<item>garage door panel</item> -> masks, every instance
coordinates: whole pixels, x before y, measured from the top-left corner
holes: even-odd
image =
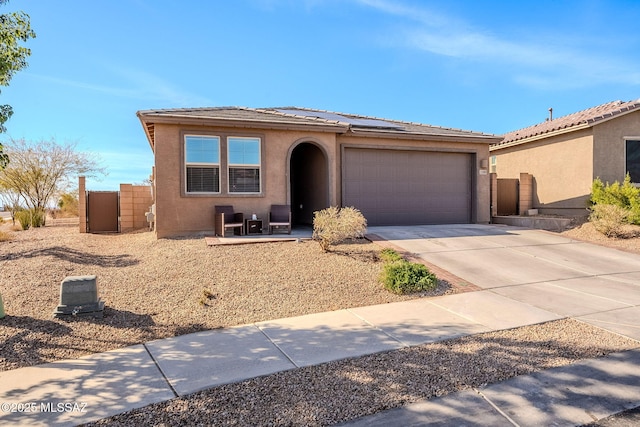
[[[466,153],[455,153],[347,148],[344,152],[343,195],[343,205],[356,207],[361,210],[370,225],[457,223],[468,223],[471,219],[471,155]]]

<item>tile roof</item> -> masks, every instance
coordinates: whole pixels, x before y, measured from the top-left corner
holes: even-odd
[[[226,123],[238,123],[277,127],[294,126],[327,128],[342,134],[347,132],[387,134],[391,136],[408,135],[447,137],[469,137],[490,142],[495,142],[500,138],[495,135],[478,132],[393,120],[350,114],[340,113],[296,107],[281,107],[259,108],[237,107],[212,107],[210,108],[194,108],[147,110],[137,112],[138,116],[151,132],[149,136],[153,138],[152,132],[154,120],[159,122],[163,119],[184,120],[194,120],[205,119],[213,121],[222,121]]]
[[[507,133],[501,142],[493,145],[494,147],[515,142],[529,138],[563,130],[567,132],[574,130],[573,128],[591,127],[609,119],[640,109],[640,99],[626,102],[620,101],[614,101],[561,117],[545,121],[529,127]]]

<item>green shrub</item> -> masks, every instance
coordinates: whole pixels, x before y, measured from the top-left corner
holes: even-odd
[[[14,219],[18,221],[19,222],[22,229],[22,230],[26,230],[30,228],[31,224],[31,220],[29,211],[25,210],[21,210],[14,213]]]
[[[14,213],[14,219],[18,220],[23,230],[27,230],[31,227],[37,228],[43,226],[45,222],[45,215],[43,211],[39,209],[31,209],[27,210],[20,210]]]
[[[593,206],[602,205],[610,205],[617,206],[628,211],[627,221],[634,224],[640,224],[640,189],[631,183],[631,179],[628,173],[621,185],[617,180],[612,184],[605,184],[597,177],[592,184],[590,202],[593,211]]]
[[[429,290],[434,289],[437,285],[437,277],[427,269],[425,265],[402,260],[388,263],[385,264],[381,275],[381,280],[385,288],[391,292],[398,294],[404,294]]]
[[[597,204],[592,207],[589,219],[596,230],[609,237],[617,237],[623,235],[623,226],[629,222],[630,211],[614,204]]]
[[[389,263],[397,261],[401,261],[403,259],[401,255],[396,252],[395,250],[388,248],[384,248],[386,249],[381,250],[379,255],[382,260],[383,261]]]
[[[329,251],[330,246],[337,244],[349,239],[359,238],[363,236],[366,231],[366,220],[359,210],[353,207],[346,207],[340,208],[333,206],[323,210],[314,212],[313,229],[313,233],[312,238],[318,241],[323,251]]]

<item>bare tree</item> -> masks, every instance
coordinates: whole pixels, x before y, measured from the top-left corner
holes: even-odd
[[[10,190],[5,189],[0,186],[0,199],[4,205],[4,209],[10,213],[12,220],[13,225],[15,225],[15,213],[21,209],[20,204],[20,195]]]
[[[57,196],[74,188],[78,175],[93,176],[105,173],[96,154],[76,151],[76,143],[57,144],[55,140],[34,142],[29,142],[23,139],[15,140],[11,139],[5,146],[6,153],[10,156],[11,161],[4,170],[0,170],[0,188],[18,194],[27,208],[44,212],[45,208],[55,201]]]

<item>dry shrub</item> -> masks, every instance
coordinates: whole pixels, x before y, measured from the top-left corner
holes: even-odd
[[[0,242],[3,242],[10,241],[12,237],[11,233],[0,231]]]
[[[623,235],[623,228],[629,221],[630,211],[617,205],[607,204],[598,204],[591,207],[591,212],[589,219],[596,230],[608,237],[619,237]]]
[[[331,245],[335,245],[349,239],[354,239],[362,237],[366,231],[366,220],[360,211],[353,207],[346,207],[340,208],[333,206],[323,210],[314,212],[313,231],[313,239],[318,241],[323,251],[328,252]]]

